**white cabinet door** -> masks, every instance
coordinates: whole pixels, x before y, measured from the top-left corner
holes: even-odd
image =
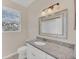
[[[36,59],[36,57],[32,50],[31,46],[28,44],[27,45],[27,59]]]
[[[56,59],[56,58],[49,55],[47,55],[47,59]]]
[[[33,59],[32,55],[31,50],[28,44],[27,45],[27,59]]]
[[[36,53],[32,53],[32,59],[47,59],[45,58],[46,56],[47,55],[40,53],[42,54]]]
[[[46,59],[46,54],[40,50],[36,49],[34,49],[33,48],[32,53],[35,57],[35,59]]]
[[[40,50],[36,48],[29,44],[26,45],[28,46],[27,53],[27,59],[46,59],[46,54]]]

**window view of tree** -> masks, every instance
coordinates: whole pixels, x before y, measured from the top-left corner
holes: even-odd
[[[9,8],[3,7],[2,12],[2,30],[5,31],[19,31],[20,30],[20,26],[21,22],[20,24],[21,18],[21,16],[19,12]]]

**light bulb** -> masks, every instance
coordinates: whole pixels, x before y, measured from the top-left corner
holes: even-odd
[[[49,8],[47,13],[50,14],[53,12],[51,8]]]
[[[41,14],[41,16],[46,16],[46,12],[44,10]]]

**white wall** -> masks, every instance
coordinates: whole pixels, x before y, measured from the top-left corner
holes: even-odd
[[[74,19],[75,21],[74,16],[74,0],[54,0],[54,2],[51,2],[51,0],[36,0],[35,2],[30,5],[27,9],[28,9],[29,16],[28,23],[29,27],[28,25],[29,34],[29,38],[30,40],[34,38],[38,35],[38,20],[40,19],[38,19],[42,10],[47,7],[53,4],[54,3],[59,2],[61,6],[60,5],[61,9],[59,10],[64,9],[68,9],[68,39],[64,39],[52,38],[54,37],[50,38],[52,37],[41,36],[43,37],[52,39],[61,41],[73,44],[75,44],[75,40],[76,40],[75,36],[74,23]]]
[[[18,10],[20,13],[21,11],[21,32],[3,32],[2,35],[2,46],[3,50],[2,48],[3,52],[2,55],[3,53],[3,57],[7,56],[17,51],[17,49],[23,45],[24,45],[26,39],[27,41],[28,37],[28,33],[27,35],[28,32],[27,29],[28,23],[27,25],[28,13],[26,9],[27,8],[25,8],[20,5],[16,4],[12,2],[10,1],[12,0],[3,0],[3,6],[4,6]]]

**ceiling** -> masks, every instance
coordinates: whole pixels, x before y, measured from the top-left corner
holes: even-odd
[[[36,0],[12,0],[12,1],[25,7],[28,7],[31,3],[35,1]]]

